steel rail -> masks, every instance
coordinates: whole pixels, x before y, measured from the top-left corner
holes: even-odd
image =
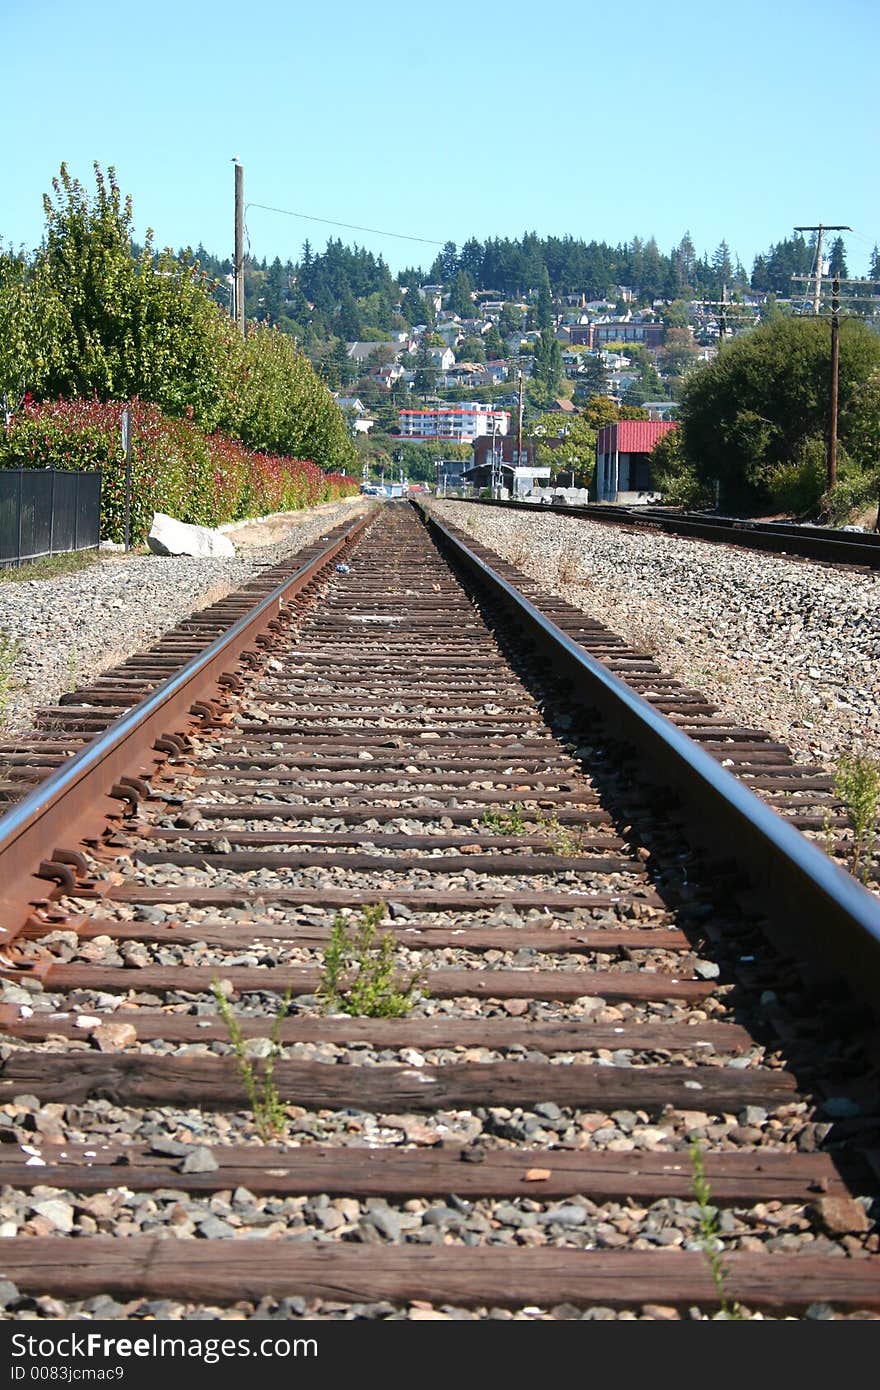
[[[572,702],[599,709],[608,731],[634,746],[642,756],[647,776],[675,789],[686,808],[689,823],[696,837],[733,860],[766,902],[771,937],[797,959],[808,958],[825,973],[844,975],[860,996],[875,1006],[880,1002],[880,905],[875,898],[639,694],[588,654],[456,534],[423,508],[429,530],[465,569],[479,576],[539,644],[557,673],[570,682]]]
[[[533,514],[551,514],[588,519],[605,524],[630,525],[701,539],[825,561],[829,563],[880,568],[880,534],[850,532],[785,523],[758,523],[736,518],[696,514],[673,515],[649,508],[631,508],[602,504],[575,504],[533,503],[520,500],[447,498],[448,501],[475,501],[478,505],[526,511]]]
[[[153,751],[159,741],[192,721],[193,705],[207,698],[207,694],[278,616],[284,604],[302,590],[314,576],[362,532],[375,515],[375,511],[359,518],[257,603],[255,607],[55,771],[0,818],[0,942],[10,941],[21,927],[29,904],[47,896],[48,885],[40,873],[40,862],[52,857],[54,846],[97,839],[109,819],[120,815],[120,799],[137,799],[132,779],[148,779],[168,750]],[[200,713],[212,713],[207,706]]]

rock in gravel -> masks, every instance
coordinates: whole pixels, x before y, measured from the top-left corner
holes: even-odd
[[[134,919],[140,921],[153,925],[158,925],[162,924],[167,920],[168,914],[163,908],[147,904],[137,904],[134,910]]]
[[[73,1229],[74,1221],[74,1208],[70,1203],[58,1198],[50,1198],[30,1203],[31,1210],[49,1222],[53,1228],[67,1235]]]
[[[110,1053],[119,1052],[132,1045],[137,1041],[137,1032],[135,1026],[124,1022],[110,1021],[103,1022],[91,1032],[91,1036],[101,1052]]]
[[[157,1154],[182,1158],[187,1156],[192,1150],[192,1145],[176,1140],[160,1137],[152,1140],[150,1144],[150,1151]]]
[[[407,905],[397,902],[391,901],[387,904],[389,914],[393,920],[410,920],[413,916],[413,912]]]
[[[582,1207],[572,1204],[569,1204],[538,1214],[538,1222],[542,1225],[560,1225],[564,1227],[577,1227],[583,1225],[587,1219],[587,1213]]]
[[[213,529],[184,523],[163,513],[155,513],[147,541],[150,550],[156,555],[189,556],[200,558],[233,558],[236,553],[235,545],[228,537]]]
[[[0,1308],[5,1309],[19,1300],[20,1294],[16,1285],[8,1279],[2,1278],[0,1281]]]
[[[235,1230],[230,1224],[215,1216],[211,1215],[198,1223],[198,1233],[200,1237],[207,1239],[222,1239],[234,1236]]]
[[[189,1174],[194,1174],[212,1172],[219,1170],[219,1162],[209,1148],[203,1146],[199,1146],[189,1151],[178,1166],[178,1172]]]
[[[718,978],[720,974],[720,968],[716,962],[700,961],[695,964],[694,969],[694,973],[700,978],[706,980]]]
[[[395,1241],[399,1239],[401,1231],[400,1221],[396,1213],[389,1208],[381,1207],[369,1211],[364,1218],[374,1229],[388,1241]]]
[[[821,1198],[811,1206],[810,1211],[824,1231],[831,1236],[863,1233],[870,1229],[870,1221],[862,1206],[852,1198],[828,1196]]]

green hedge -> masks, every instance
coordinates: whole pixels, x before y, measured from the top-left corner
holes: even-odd
[[[131,410],[132,472],[131,536],[136,543],[145,538],[156,510],[186,522],[210,526],[271,512],[302,509],[358,492],[358,482],[342,474],[324,472],[311,461],[255,452],[220,434],[205,434],[192,420],[166,417],[156,406],[137,401],[109,402],[78,398],[39,403],[27,400],[0,436],[0,467],[52,467],[74,470],[102,469],[101,538],[122,541],[124,522],[124,459],[121,441],[121,416],[124,408]]]

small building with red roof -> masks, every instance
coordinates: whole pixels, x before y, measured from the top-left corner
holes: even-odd
[[[651,476],[650,455],[658,440],[678,426],[675,422],[655,420],[622,420],[597,431],[596,500],[622,504],[646,503],[658,500]]]

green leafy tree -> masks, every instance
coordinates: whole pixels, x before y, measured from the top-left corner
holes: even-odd
[[[576,380],[575,391],[575,397],[589,402],[591,398],[605,395],[607,390],[607,371],[603,360],[596,354],[589,353],[582,355]]]
[[[233,372],[232,389],[224,403],[224,426],[254,448],[315,460],[324,468],[330,467],[342,471],[354,465],[355,453],[342,413],[305,358],[288,337],[269,325],[254,325],[241,345]]]
[[[698,357],[698,350],[689,331],[685,328],[669,328],[666,333],[663,349],[659,352],[657,360],[660,370],[667,376],[683,379],[693,367]]]
[[[660,317],[667,328],[673,328],[686,329],[689,321],[689,310],[688,301],[681,299],[675,299],[671,303],[664,305],[660,311]]]
[[[610,424],[616,423],[619,417],[619,409],[616,401],[607,396],[597,395],[592,398],[583,412],[583,417],[592,428],[597,431]]]
[[[567,418],[563,433],[563,444],[554,451],[553,465],[556,475],[563,471],[567,474],[567,485],[588,487],[595,468],[597,431],[583,414]]]
[[[690,375],[682,394],[680,410],[684,455],[701,480],[720,479],[726,504],[745,505],[765,500],[774,471],[796,460],[809,438],[826,434],[830,386],[830,350],[828,324],[811,318],[778,316],[726,345],[714,362]],[[840,334],[839,392],[839,439],[857,466],[870,467],[873,461],[868,383],[880,368],[880,339],[859,320],[843,319]]]
[[[471,335],[464,338],[455,348],[456,359],[460,362],[472,362],[483,363],[486,359],[486,345],[482,337],[475,335]]]
[[[25,257],[0,251],[0,404],[7,424],[12,413],[19,405],[28,390],[32,390],[41,373],[42,362],[40,317],[36,310],[36,296]]]
[[[36,364],[41,396],[97,395],[101,399],[124,399],[135,395],[154,402],[173,415],[189,412],[209,430],[218,424],[233,350],[233,327],[209,296],[199,266],[182,264],[168,251],[154,257],[150,231],[140,254],[132,254],[132,200],[122,197],[112,167],[105,173],[95,164],[96,194],[92,200],[63,164],[45,201],[46,243],[36,257],[34,275],[39,311],[43,319],[42,352]]]

